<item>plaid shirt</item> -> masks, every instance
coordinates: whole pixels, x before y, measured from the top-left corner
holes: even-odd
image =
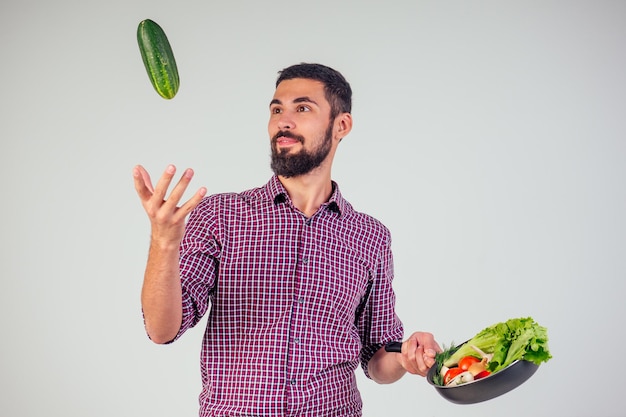
[[[374,218],[355,211],[341,195],[336,184],[331,198],[311,218],[307,218],[294,207],[278,178],[274,176],[265,186],[236,194],[225,193],[206,197],[190,216],[181,246],[180,266],[183,294],[183,322],[177,338],[199,321],[211,305],[201,353],[202,390],[200,396],[200,416],[311,416],[361,416],[362,403],[354,372],[360,363],[367,376],[367,363],[374,353],[387,342],[402,339],[404,329],[394,310],[395,296],[392,288],[393,268],[389,231]]]

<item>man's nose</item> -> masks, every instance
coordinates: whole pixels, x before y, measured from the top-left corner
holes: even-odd
[[[288,113],[282,113],[278,121],[278,125],[279,129],[283,130],[284,129],[292,129],[295,127],[295,123]]]

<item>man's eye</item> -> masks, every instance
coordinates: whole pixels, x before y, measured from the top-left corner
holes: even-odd
[[[306,106],[299,106],[297,109],[298,112],[307,112],[311,110]]]
[[[276,107],[277,108],[272,108],[271,111],[272,114],[277,114],[281,113],[281,109]]]

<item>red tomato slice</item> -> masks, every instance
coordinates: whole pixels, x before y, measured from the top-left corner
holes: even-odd
[[[463,372],[465,371],[459,367],[454,367],[452,368],[451,368],[445,373],[444,378],[444,385],[448,384],[449,381],[453,379],[458,375]]]
[[[474,376],[474,380],[483,378],[489,375],[490,375],[490,371],[485,370],[483,371]]]
[[[460,360],[458,364],[459,368],[463,369],[464,371],[469,369],[469,368],[472,364],[482,361],[478,358],[473,356],[465,356]]]

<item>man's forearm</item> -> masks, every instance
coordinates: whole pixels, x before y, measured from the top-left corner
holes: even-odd
[[[174,339],[180,328],[182,320],[182,293],[180,279],[178,245],[163,246],[153,241],[151,244],[144,279],[141,297],[143,311],[147,332],[153,342],[161,344],[169,342]]]
[[[386,352],[384,347],[378,350],[370,360],[368,364],[368,372],[372,380],[380,384],[387,384],[395,382],[401,378],[406,372],[398,359],[399,353]]]

